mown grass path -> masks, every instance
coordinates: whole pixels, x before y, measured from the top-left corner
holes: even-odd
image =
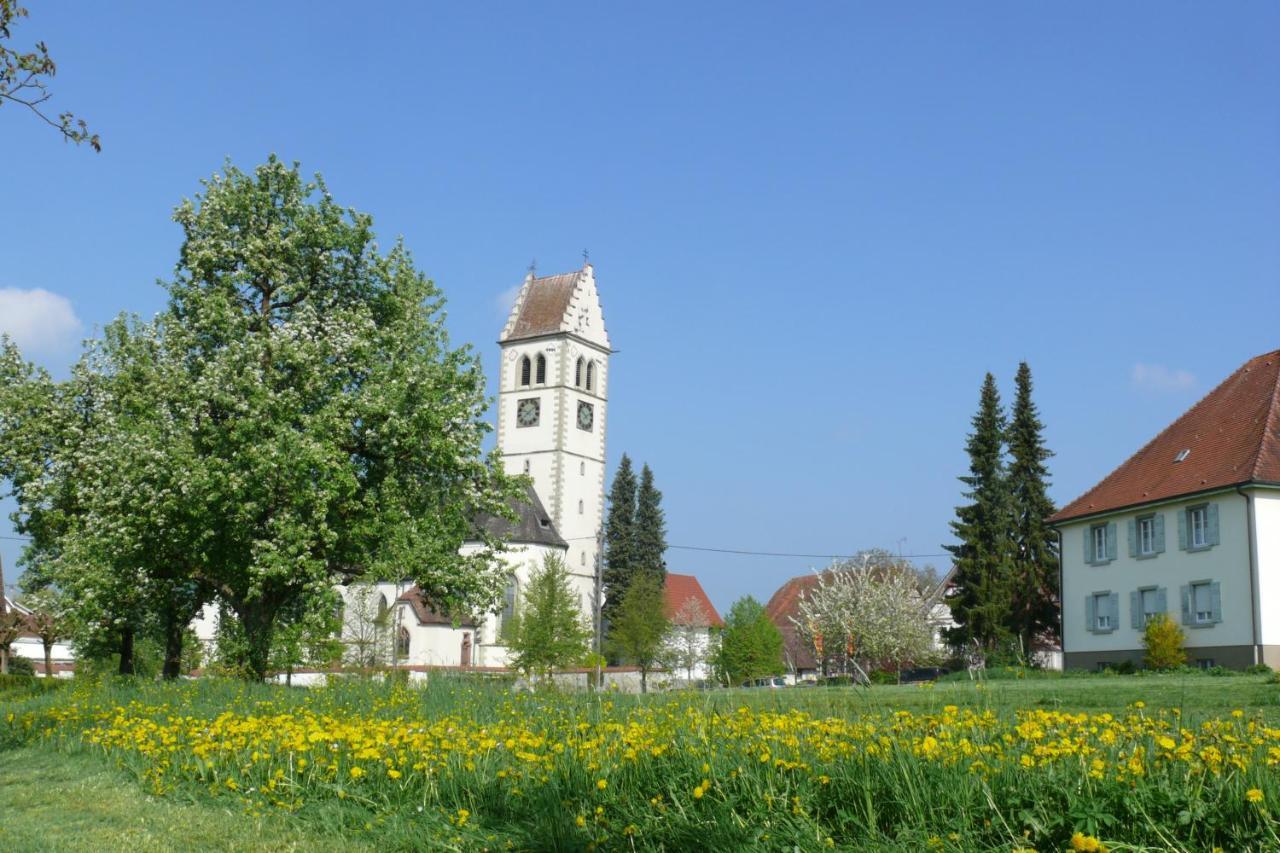
[[[174,851],[359,851],[371,849],[359,841],[322,835],[278,816],[249,818],[238,808],[149,796],[132,776],[110,766],[99,757],[85,754],[71,754],[42,745],[0,752],[0,850],[16,853],[60,851],[155,853]]]

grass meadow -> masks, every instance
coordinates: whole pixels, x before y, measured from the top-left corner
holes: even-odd
[[[1280,686],[1266,675],[1223,677],[1182,674],[1155,676],[1030,677],[903,686],[690,692],[642,697],[559,693],[513,694],[504,683],[438,675],[422,688],[362,680],[307,690],[208,680],[168,684],[121,681],[66,683],[51,689],[16,680],[0,683],[0,850],[326,850],[822,850],[1274,850],[1280,842]]]

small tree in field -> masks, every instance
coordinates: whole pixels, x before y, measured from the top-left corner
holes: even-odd
[[[781,633],[769,618],[763,606],[751,596],[745,596],[732,605],[727,615],[715,661],[720,677],[734,686],[756,677],[777,675],[783,671],[782,647],[783,643]]]
[[[48,678],[53,678],[52,663],[52,649],[54,644],[65,635],[65,618],[63,604],[52,590],[45,588],[25,597],[24,604],[31,612],[28,622],[28,629],[40,639],[43,645],[45,674]]]
[[[1159,670],[1176,668],[1185,665],[1187,658],[1183,647],[1184,637],[1181,627],[1165,614],[1158,614],[1147,622],[1143,635],[1143,643],[1145,651],[1144,661],[1147,668]]]
[[[656,572],[652,570],[640,570],[631,580],[610,630],[610,643],[620,658],[639,666],[641,674],[641,692],[647,692],[647,675],[659,661],[664,649],[664,642],[669,626],[664,610],[665,604],[664,593]]]
[[[548,677],[553,670],[580,664],[588,654],[591,631],[580,610],[578,600],[569,584],[567,570],[562,559],[554,555],[548,555],[541,566],[531,576],[512,621],[508,646],[511,653],[511,666],[529,676]]]

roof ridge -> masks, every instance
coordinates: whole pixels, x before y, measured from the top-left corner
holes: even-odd
[[[1130,455],[1122,462],[1112,468],[1100,479],[1073,501],[1070,502],[1051,517],[1056,518],[1069,507],[1084,501],[1104,484],[1115,474],[1123,469],[1154,445],[1182,421],[1190,417],[1195,411],[1203,406],[1221,389],[1241,373],[1247,370],[1250,364],[1262,355],[1248,360],[1207,392],[1189,408],[1185,410],[1153,437]]]
[[[1280,441],[1280,424],[1276,424],[1280,417],[1280,364],[1277,368],[1267,415],[1263,425],[1263,432],[1258,444],[1249,473],[1251,479],[1258,479],[1263,456],[1263,452],[1269,439]],[[1257,357],[1253,361],[1269,357],[1273,357],[1280,361],[1280,349]]]

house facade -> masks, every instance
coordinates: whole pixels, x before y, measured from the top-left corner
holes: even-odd
[[[1095,669],[1128,661],[1141,666],[1143,629],[1150,618],[1165,613],[1182,627],[1190,665],[1240,668],[1261,662],[1280,669],[1280,350],[1251,359],[1105,479],[1050,518],[1060,536],[1063,655],[1067,668]]]
[[[672,666],[671,673],[674,677],[689,682],[707,681],[712,677],[711,655],[715,647],[715,635],[725,624],[695,576],[668,572],[665,579],[664,596],[665,614],[671,624],[668,645],[677,651],[676,657],[694,664],[690,667]]]

